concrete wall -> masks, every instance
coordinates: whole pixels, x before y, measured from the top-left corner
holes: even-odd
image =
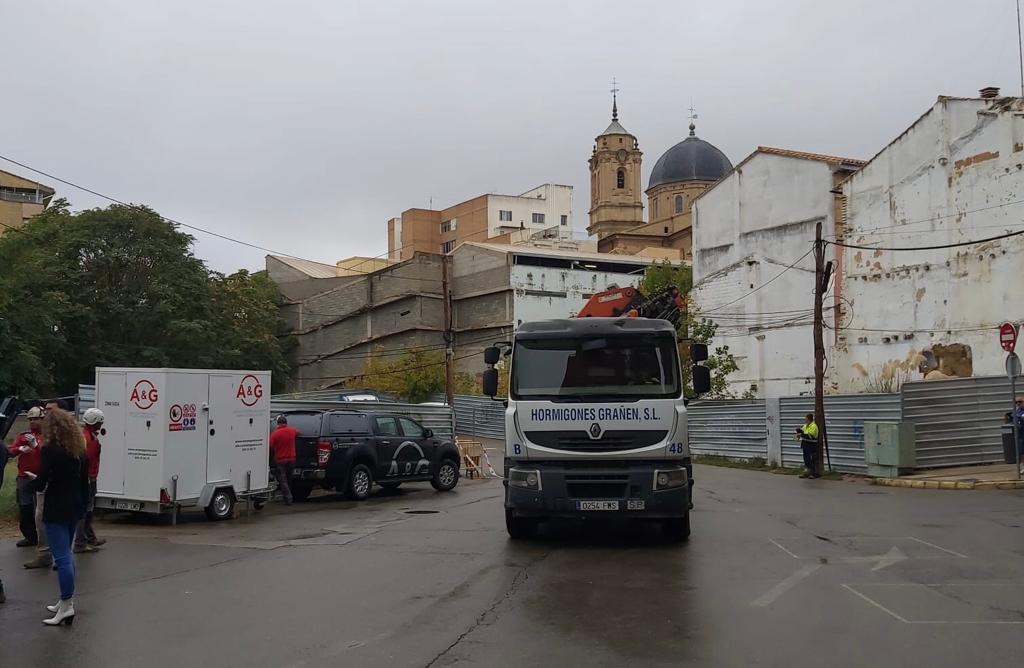
[[[635,274],[599,272],[524,265],[514,265],[511,271],[511,282],[514,293],[513,309],[516,327],[521,323],[548,319],[573,317],[583,306],[592,294],[609,289],[613,285],[621,287],[638,285],[643,273]]]
[[[783,273],[785,265],[753,256],[709,276],[695,286],[692,295],[698,310],[719,326],[710,347],[728,346],[739,367],[729,378],[731,390],[738,396],[750,391],[757,397],[775,397],[801,394],[813,386],[813,339],[809,323],[812,304],[808,286],[813,286],[813,272],[798,267]],[[780,273],[780,277],[764,289],[753,292],[749,288],[762,284]]]
[[[1002,375],[1005,355],[998,345],[996,329],[1002,321],[1024,321],[1024,291],[1019,289],[1024,236],[954,248],[907,252],[880,249],[950,244],[994,236],[1020,228],[1024,191],[1024,102],[1016,98],[989,100],[940,98],[935,107],[843,185],[847,203],[846,242],[880,248],[876,250],[845,249],[843,261],[843,293],[849,305],[831,379],[841,391],[857,391],[894,375],[917,379],[936,365],[943,375]]]
[[[834,220],[832,168],[825,162],[758,153],[694,202],[693,227],[693,265],[695,282],[752,254],[789,263],[811,249],[816,221],[823,221],[823,235],[834,235]],[[799,266],[813,269],[813,257],[807,256]]]

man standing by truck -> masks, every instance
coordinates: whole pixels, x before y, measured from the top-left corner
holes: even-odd
[[[32,481],[39,472],[40,464],[40,449],[42,445],[41,429],[44,412],[40,407],[31,407],[26,414],[30,430],[18,435],[9,449],[10,457],[18,457],[18,475],[16,481],[16,491],[19,510],[19,526],[24,538],[16,544],[20,547],[37,547],[37,558],[24,564],[26,568],[48,568],[52,562],[44,531],[41,530],[41,494],[34,493],[31,488]]]
[[[96,536],[93,527],[93,516],[100,464],[101,444],[99,440],[105,417],[101,410],[93,407],[85,411],[83,418],[84,425],[82,431],[86,446],[86,458],[88,467],[89,495],[86,501],[85,515],[77,527],[73,549],[75,553],[85,553],[96,552],[106,541]]]
[[[277,427],[271,435],[269,445],[274,461],[274,471],[283,496],[287,505],[291,505],[293,501],[289,481],[296,458],[296,439],[299,433],[297,429],[288,425],[287,416],[281,415],[277,419]]]

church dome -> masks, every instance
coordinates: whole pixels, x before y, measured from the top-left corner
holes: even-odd
[[[733,166],[724,153],[711,144],[695,136],[693,124],[690,125],[690,137],[672,147],[661,156],[652,169],[648,189],[669,183],[692,181],[717,181],[732,170]]]

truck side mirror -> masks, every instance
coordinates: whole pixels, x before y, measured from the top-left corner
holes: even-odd
[[[696,395],[700,395],[711,391],[711,373],[708,367],[697,364],[692,367],[692,380],[693,390]]]
[[[492,398],[493,399],[498,392],[498,371],[492,367],[484,370],[482,377],[482,390],[484,395]]]
[[[708,359],[708,348],[706,344],[692,343],[690,345],[690,353],[691,361],[695,364],[704,361]]]
[[[495,346],[489,346],[484,351],[484,360],[486,365],[493,365],[499,362],[501,354],[499,348]]]

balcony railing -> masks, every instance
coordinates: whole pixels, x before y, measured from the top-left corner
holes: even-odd
[[[40,191],[35,191],[24,189],[16,189],[0,187],[0,200],[14,202],[43,204],[47,195]]]

